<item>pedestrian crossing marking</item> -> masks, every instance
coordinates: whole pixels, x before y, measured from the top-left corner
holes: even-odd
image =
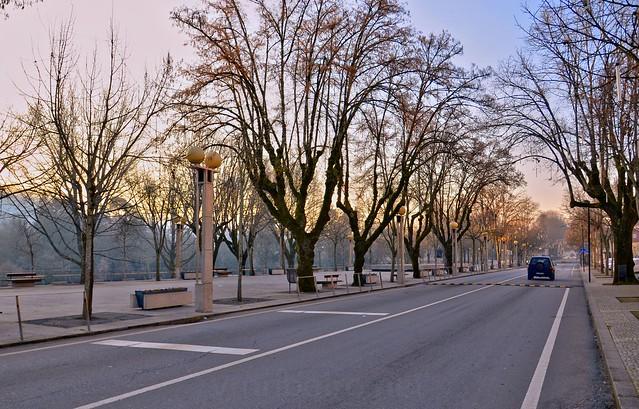
[[[456,286],[472,285],[483,286],[504,286],[519,287],[552,288],[563,288],[582,287],[580,286],[571,285],[555,284],[539,284],[517,283],[495,283],[473,282],[432,282],[426,284],[429,285]]]

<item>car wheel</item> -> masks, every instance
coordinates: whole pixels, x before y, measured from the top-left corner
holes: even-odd
[[[551,275],[550,278],[551,281],[554,281],[555,279],[555,275]]]
[[[533,280],[533,277],[530,275],[528,275],[528,280]]]

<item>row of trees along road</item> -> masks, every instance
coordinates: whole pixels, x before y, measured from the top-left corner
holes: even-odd
[[[530,45],[530,53],[522,52],[508,62],[498,76],[498,87],[503,103],[500,119],[515,142],[524,142],[530,145],[529,154],[548,160],[560,171],[567,185],[570,207],[600,208],[609,217],[615,249],[614,283],[637,283],[633,273],[632,232],[638,219],[639,163],[638,119],[639,113],[639,81],[636,74],[639,55],[636,32],[639,28],[639,6],[636,2],[605,0],[545,0],[536,10],[527,10],[533,22],[525,31]]]
[[[223,0],[208,3],[202,8],[183,7],[171,16],[190,38],[199,55],[199,61],[184,70],[189,85],[180,93],[180,109],[198,129],[212,135],[209,144],[224,144],[239,157],[253,187],[275,221],[289,231],[295,242],[298,261],[297,268],[302,291],[313,291],[312,271],[315,247],[325,225],[329,222],[333,203],[347,216],[353,236],[355,281],[360,280],[366,252],[407,202],[410,181],[417,171],[440,155],[454,155],[459,163],[470,163],[494,149],[496,144],[482,143],[480,133],[473,133],[462,124],[472,122],[472,112],[482,101],[479,81],[488,74],[477,70],[466,71],[452,62],[461,52],[461,45],[447,34],[423,35],[413,29],[400,2],[370,0],[347,3],[329,0],[272,3],[256,0],[248,13],[238,1]],[[445,165],[431,167],[432,172],[448,171]],[[429,206],[415,206],[416,212],[429,211]],[[248,16],[255,16],[259,21],[249,21]],[[421,217],[430,221],[431,213]]]
[[[628,161],[635,121],[612,113],[635,113],[634,78],[627,79],[617,104],[614,99],[611,64],[620,60],[629,72],[632,54],[621,59],[606,42],[613,36],[594,36],[591,31],[563,30],[563,18],[571,16],[585,26],[589,18],[609,29],[620,22],[599,19],[599,7],[618,7],[626,14],[628,7],[600,1],[582,16],[570,1],[545,2],[528,33],[537,56],[534,61],[521,55],[496,74],[495,96],[486,93],[491,71],[455,65],[463,47],[447,33],[427,34],[416,32],[399,0],[301,0],[293,2],[215,0],[198,7],[179,7],[170,16],[189,38],[198,59],[176,71],[168,58],[158,71],[134,82],[128,76],[119,41],[112,33],[103,68],[98,50],[83,61],[72,48],[70,24],[52,38],[50,57],[37,59],[26,96],[28,109],[1,122],[3,163],[13,174],[4,187],[27,222],[46,239],[57,254],[80,266],[87,295],[85,314],[91,315],[95,235],[122,223],[103,223],[105,219],[131,218],[147,226],[156,256],[156,272],[159,279],[160,257],[168,264],[174,263],[178,219],[190,227],[183,240],[191,239],[199,218],[189,211],[194,191],[189,170],[181,157],[195,143],[218,149],[227,160],[216,184],[216,255],[222,242],[237,256],[239,270],[251,263],[255,236],[268,227],[283,247],[281,266],[292,266],[295,254],[301,290],[314,291],[312,272],[317,241],[333,236],[336,244],[345,233],[335,221],[344,221],[353,237],[355,283],[360,281],[366,253],[383,236],[394,248],[399,210],[407,206],[405,244],[417,277],[421,245],[432,234],[443,244],[449,261],[452,256],[451,221],[459,223],[458,240],[489,235],[496,242],[526,236],[530,218],[510,216],[503,201],[495,199],[494,189],[507,193],[521,186],[521,175],[514,170],[510,144],[532,142],[530,156],[548,157],[564,174],[574,206],[598,206],[610,216],[619,263],[629,265],[626,241],[628,226],[638,219],[632,187],[635,161]],[[575,183],[598,202],[588,203],[573,196]],[[518,206],[522,213],[531,208],[529,201]]]

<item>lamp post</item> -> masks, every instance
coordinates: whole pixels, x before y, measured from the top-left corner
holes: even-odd
[[[175,248],[174,271],[173,276],[176,278],[180,276],[181,272],[182,254],[183,227],[186,222],[185,217],[175,217],[174,222],[176,223],[175,244]]]
[[[349,269],[352,265],[353,247],[353,243],[354,237],[353,232],[349,233],[347,237],[348,243],[348,253],[346,270],[348,271]]]
[[[398,281],[400,285],[405,285],[404,268],[405,270],[404,261],[404,217],[407,210],[405,206],[400,206],[398,218],[399,220],[398,245],[399,269]]]
[[[488,269],[488,259],[487,238],[487,233],[482,231],[481,235],[482,237],[483,249],[481,261],[481,270],[485,273]]]
[[[457,235],[457,230],[459,226],[457,222],[453,221],[452,220],[449,224],[449,225],[452,230],[452,246],[451,267],[451,274],[455,274],[456,257]]]
[[[201,147],[192,147],[188,152],[186,158],[191,164],[194,174],[195,185],[194,218],[196,237],[196,268],[195,301],[196,311],[207,313],[212,311],[213,289],[212,281],[213,245],[213,221],[212,217],[213,195],[213,177],[216,169],[222,165],[222,159],[219,153],[212,151],[205,152]],[[199,227],[200,213],[200,194],[201,196],[202,228]]]

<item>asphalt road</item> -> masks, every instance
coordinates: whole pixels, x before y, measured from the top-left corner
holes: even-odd
[[[233,316],[201,323],[114,334],[35,346],[0,350],[0,408],[69,408],[80,407],[137,408],[543,408],[603,408],[614,407],[588,315],[583,287],[573,265],[560,264],[555,282],[536,280],[537,287],[519,286],[528,283],[523,269],[453,280],[456,285],[423,285],[344,297]]]

